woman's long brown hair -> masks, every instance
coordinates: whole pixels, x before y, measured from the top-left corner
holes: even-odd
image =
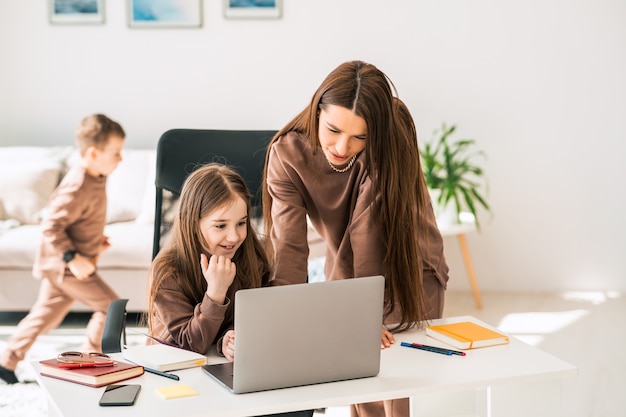
[[[181,292],[193,303],[201,302],[208,285],[200,269],[200,254],[205,252],[205,246],[199,225],[200,219],[215,210],[233,202],[239,196],[246,202],[248,216],[250,212],[250,201],[251,195],[242,177],[228,167],[220,164],[211,163],[200,167],[187,177],[181,191],[178,212],[166,244],[155,258],[150,268],[148,318],[149,327],[154,313],[154,301],[163,280],[169,276],[177,277]],[[232,260],[236,265],[236,275],[231,288],[233,292],[242,288],[255,288],[264,285],[263,278],[268,276],[269,262],[264,250],[253,229],[250,217],[247,222],[247,237],[237,251]]]
[[[385,316],[390,315],[395,305],[400,305],[401,319],[393,331],[402,331],[414,325],[419,325],[427,318],[422,283],[422,260],[418,242],[418,233],[426,233],[424,228],[420,227],[428,202],[426,186],[421,167],[415,126],[408,109],[395,95],[395,87],[388,77],[374,66],[360,61],[351,61],[341,65],[329,74],[316,91],[309,105],[274,136],[267,151],[264,173],[263,194],[264,226],[268,237],[273,224],[271,213],[272,200],[267,188],[267,164],[272,144],[280,137],[290,131],[296,131],[308,136],[315,153],[319,145],[317,112],[328,105],[338,105],[351,110],[367,122],[366,163],[371,174],[373,217],[378,225],[385,248],[384,267],[387,287]],[[273,259],[273,246],[267,238],[267,251]]]

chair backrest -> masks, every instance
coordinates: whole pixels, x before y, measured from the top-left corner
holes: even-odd
[[[265,130],[209,130],[187,129],[173,129],[164,133],[160,138],[157,146],[156,161],[156,174],[155,178],[156,194],[153,249],[153,259],[160,249],[162,229],[163,190],[167,190],[178,196],[185,180],[188,175],[201,165],[212,162],[222,163],[235,169],[243,178],[253,196],[251,204],[259,214],[262,200],[261,188],[266,151],[270,140],[277,131]]]
[[[126,344],[126,337],[125,330],[127,313],[125,308],[128,301],[128,299],[118,299],[111,302],[108,309],[102,337],[102,353],[114,353],[122,351],[122,346]]]

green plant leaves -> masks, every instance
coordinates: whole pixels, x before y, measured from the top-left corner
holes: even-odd
[[[486,158],[485,152],[478,150],[473,150],[477,142],[473,139],[462,139],[454,142],[449,137],[457,130],[455,125],[447,126],[444,122],[440,131],[436,130],[434,134],[437,138],[421,147],[420,154],[422,167],[428,188],[441,190],[437,203],[441,207],[453,202],[459,214],[464,208],[473,214],[478,228],[480,227],[477,215],[477,206],[481,206],[489,212],[490,207],[480,191],[482,187],[486,187],[486,180],[484,170],[475,161],[477,157]]]

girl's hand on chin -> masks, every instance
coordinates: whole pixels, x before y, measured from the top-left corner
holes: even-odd
[[[228,289],[234,280],[236,273],[236,265],[227,257],[218,255],[214,255],[208,258],[206,254],[201,254],[200,261],[203,275],[207,283],[207,294],[215,303],[224,303]]]

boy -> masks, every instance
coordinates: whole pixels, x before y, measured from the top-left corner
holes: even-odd
[[[122,159],[121,154],[126,133],[118,123],[101,114],[94,114],[83,119],[76,132],[76,142],[80,155],[79,163],[72,167],[52,195],[42,220],[43,237],[33,268],[33,275],[41,280],[38,298],[26,317],[20,321],[15,332],[8,341],[7,349],[0,354],[0,379],[10,384],[19,382],[14,371],[19,361],[23,360],[27,352],[38,336],[58,326],[63,320],[76,300],[88,306],[94,311],[86,329],[87,340],[80,349],[85,352],[100,352],[101,340],[108,307],[111,301],[119,297],[97,273],[96,262],[99,254],[110,245],[103,233],[106,220],[106,180]]]

